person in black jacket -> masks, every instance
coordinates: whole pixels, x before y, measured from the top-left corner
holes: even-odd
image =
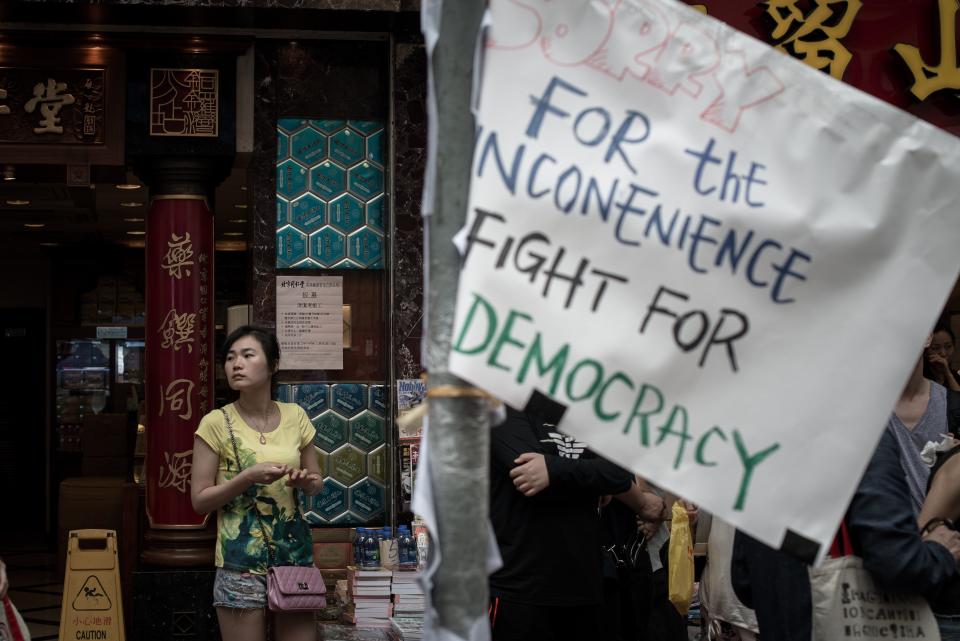
[[[666,505],[660,497],[642,490],[634,481],[633,475],[612,463],[594,455],[585,446],[534,415],[508,408],[506,423],[491,431],[490,516],[503,560],[503,567],[490,577],[490,619],[493,641],[557,641],[591,639],[597,634],[602,593],[598,503],[603,495],[612,495],[649,520],[666,514]]]
[[[957,563],[960,559],[960,534],[946,528],[937,528],[921,536],[912,505],[910,490],[901,462],[898,442],[890,430],[885,429],[852,500],[845,517],[855,552],[863,561],[864,567],[882,587],[897,592],[932,597],[958,577]],[[734,590],[741,601],[756,611],[761,638],[783,641],[809,641],[811,637],[811,596],[807,565],[738,531],[735,540],[731,572]],[[906,415],[912,401],[906,391],[897,403],[896,413]]]

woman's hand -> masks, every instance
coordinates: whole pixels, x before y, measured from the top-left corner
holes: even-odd
[[[697,506],[693,503],[681,499],[680,503],[684,508],[687,513],[688,519],[691,526],[697,522],[699,514],[699,510]]]
[[[292,468],[284,464],[269,462],[263,462],[247,469],[242,472],[252,484],[268,485],[279,479],[290,472]]]
[[[305,469],[290,468],[287,473],[289,477],[285,484],[289,487],[300,489],[311,495],[316,494],[319,490],[319,486],[322,480],[320,475]]]

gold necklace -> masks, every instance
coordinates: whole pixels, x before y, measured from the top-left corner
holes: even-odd
[[[261,445],[266,445],[267,441],[265,435],[265,431],[269,423],[269,419],[271,406],[268,406],[264,416],[262,427],[258,428],[257,426],[252,424],[252,421],[246,421],[250,424],[259,432],[259,441]],[[242,409],[245,414],[252,418],[254,414],[242,406],[238,400],[237,404],[238,408]]]

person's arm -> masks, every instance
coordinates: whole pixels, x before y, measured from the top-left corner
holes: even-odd
[[[219,464],[219,455],[200,437],[196,436],[194,440],[193,457],[191,473],[191,500],[194,510],[200,514],[206,514],[216,510],[243,493],[254,484],[270,484],[289,472],[288,466],[275,463],[260,463],[252,467],[245,469],[228,481],[220,485],[216,485],[216,477]]]
[[[309,496],[313,496],[321,492],[323,481],[317,457],[316,448],[310,443],[300,450],[300,469],[291,469],[285,485],[297,488]]]
[[[909,491],[904,473],[900,463],[897,443],[889,431],[885,430],[850,505],[847,515],[847,523],[855,548],[863,559],[864,568],[883,586],[894,591],[924,595],[936,592],[957,576],[957,560],[947,545],[952,545],[951,539],[938,528],[935,540],[924,540],[921,536],[912,512]]]
[[[960,386],[949,363],[945,357],[937,353],[930,353],[928,356],[928,361],[932,370],[943,380],[942,385],[953,391],[960,391]]]
[[[666,500],[634,481],[626,492],[618,494],[614,497],[636,513],[639,518],[645,521],[661,521],[667,518],[669,510]]]
[[[300,434],[300,463],[299,468],[291,468],[288,473],[287,486],[296,488],[310,496],[318,494],[322,488],[323,481],[317,457],[317,452],[313,442],[316,434],[316,430],[303,408],[297,407],[298,413],[298,426]]]
[[[602,495],[607,494],[619,494],[630,489],[632,475],[614,464],[601,458],[569,459],[543,454],[529,418],[524,413],[511,409],[504,424],[492,430],[491,455],[494,469],[509,470],[508,474],[519,491],[529,498],[539,494],[542,499],[570,500],[570,493]]]
[[[937,471],[923,505],[918,521],[919,526],[922,527],[935,517],[941,517],[956,521],[960,518],[960,453],[950,457]]]

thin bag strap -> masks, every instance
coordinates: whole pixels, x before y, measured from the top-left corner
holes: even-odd
[[[25,639],[21,625],[21,621],[17,616],[12,603],[6,594],[2,599],[3,604],[4,614],[8,624],[11,635],[11,641],[24,641]]]
[[[262,516],[256,501],[256,497],[252,497],[252,503],[260,528],[261,535],[267,548],[269,565],[267,566],[276,566],[276,560],[273,542],[267,533]],[[243,470],[235,435],[229,414],[225,407],[220,409],[224,416],[233,450],[237,461],[238,470],[242,472]]]

